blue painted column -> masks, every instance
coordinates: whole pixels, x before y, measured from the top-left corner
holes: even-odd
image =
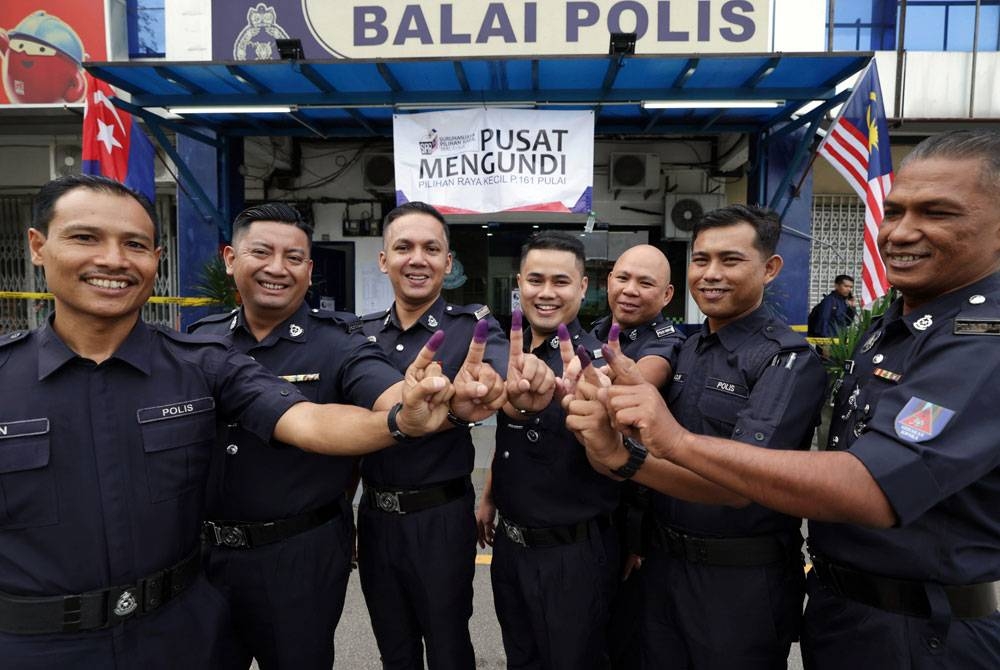
[[[811,236],[812,171],[802,180],[802,172],[810,167],[807,159],[801,160],[790,181],[792,187],[802,182],[800,189],[785,211],[787,199],[783,197],[776,205],[779,214],[784,210],[782,235],[778,250],[784,261],[784,266],[778,277],[766,291],[765,300],[791,325],[806,325],[809,308],[808,297],[811,256],[811,243],[810,238],[796,235],[795,231]],[[764,204],[772,201],[776,191],[795,161],[797,152],[810,129],[806,127],[769,141],[762,149],[759,142],[752,142],[752,147],[756,144],[757,161],[762,168],[748,185],[748,201]]]
[[[242,139],[222,138],[222,146],[217,148],[179,134],[177,138],[177,152],[192,172],[210,201],[206,203],[195,202],[187,191],[178,186],[178,264],[180,295],[192,297],[197,295],[195,286],[200,283],[201,274],[205,264],[220,253],[221,245],[228,241],[233,217],[243,206],[243,179],[237,170],[242,161]],[[181,330],[206,315],[219,311],[218,307],[181,307]],[[211,208],[219,212],[228,229],[223,232],[209,214]]]

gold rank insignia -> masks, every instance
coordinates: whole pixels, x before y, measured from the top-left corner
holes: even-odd
[[[280,376],[280,379],[292,383],[298,383],[314,381],[318,381],[320,378],[320,373],[306,373],[304,374],[300,374],[284,375]]]

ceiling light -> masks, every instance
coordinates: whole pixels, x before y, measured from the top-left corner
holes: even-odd
[[[640,103],[644,109],[681,109],[704,108],[718,108],[722,107],[733,108],[777,108],[785,105],[785,100],[651,100]]]
[[[180,115],[189,114],[195,115],[204,114],[253,114],[276,113],[289,113],[296,108],[291,105],[231,105],[229,106],[173,106],[168,108],[169,112]]]

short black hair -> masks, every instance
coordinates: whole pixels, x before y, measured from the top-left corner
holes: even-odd
[[[565,232],[548,230],[538,232],[527,239],[522,246],[519,261],[519,267],[522,266],[529,252],[533,250],[551,250],[571,252],[575,257],[582,276],[585,272],[585,248],[583,242],[577,237]]]
[[[384,217],[382,233],[384,239],[388,229],[394,221],[408,214],[420,213],[428,215],[436,219],[441,225],[443,230],[446,243],[450,249],[450,229],[442,214],[433,206],[424,202],[418,201],[410,201],[398,206],[393,209]]]
[[[61,176],[48,182],[41,187],[33,201],[31,227],[47,236],[50,223],[55,215],[55,208],[58,200],[71,191],[82,189],[123,197],[131,197],[141,205],[151,220],[154,228],[154,245],[158,244],[159,222],[154,204],[144,195],[111,178],[99,175],[87,175],[81,174]]]
[[[234,219],[232,237],[233,242],[254,223],[260,221],[270,221],[289,224],[303,231],[311,244],[314,228],[303,216],[301,212],[293,206],[285,203],[271,202],[249,207],[240,212]]]
[[[912,161],[939,158],[958,160],[979,160],[981,164],[980,178],[983,186],[996,196],[1000,189],[1000,131],[982,128],[947,131],[931,136],[917,144],[913,149],[900,163],[900,170]]]
[[[692,230],[692,242],[697,239],[698,235],[706,229],[732,226],[745,223],[753,227],[755,231],[755,246],[766,258],[775,254],[780,237],[781,227],[780,219],[776,212],[767,208],[749,205],[735,204],[710,211],[703,215],[701,219],[696,222]]]
[[[846,281],[850,281],[853,284],[855,280],[852,276],[845,274],[841,274],[836,276],[834,281],[836,285],[840,285]]]

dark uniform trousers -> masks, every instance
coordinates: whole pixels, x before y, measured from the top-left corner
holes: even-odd
[[[653,546],[642,567],[645,596],[642,629],[643,667],[703,670],[766,670],[785,667],[790,647],[799,634],[804,584],[800,521],[754,504],[741,508],[694,503],[657,493],[652,496],[656,516]],[[762,308],[716,331],[691,334],[681,347],[671,384],[664,394],[676,419],[691,432],[741,441],[762,448],[808,449],[821,405],[826,376],[819,360],[803,339]]]
[[[609,667],[607,628],[611,602],[619,576],[618,535],[610,520],[619,500],[620,484],[595,471],[586,458],[585,451],[565,425],[565,413],[556,399],[540,413],[517,421],[501,413],[497,418],[496,447],[492,468],[494,501],[500,515],[491,569],[494,603],[501,629],[509,669],[602,670]],[[554,336],[531,351],[557,375],[563,372],[558,337]],[[582,346],[594,357],[600,357],[600,342],[581,328],[577,319],[567,325],[574,347]],[[525,330],[525,346],[530,348],[531,330]],[[522,541],[519,545],[508,533]]]
[[[619,583],[610,607],[608,641],[611,666],[614,670],[634,670],[641,665],[641,642],[640,631],[646,587],[641,569],[633,569],[627,577]],[[648,525],[653,520],[648,511],[649,500],[648,489],[631,481],[622,483],[622,501],[615,513],[615,523],[618,529],[620,542],[619,555],[622,565],[632,555],[645,556],[647,552],[643,544],[648,534]],[[623,353],[636,362],[647,356],[658,356],[665,359],[674,369],[679,348],[685,336],[669,322],[660,318],[640,326],[626,328],[620,332],[619,340]],[[607,342],[613,319],[608,315],[594,323],[590,333],[602,342]]]
[[[11,603],[13,596],[63,604],[62,617],[40,616],[39,629],[67,632],[0,633],[0,667],[13,670],[59,669],[101,670],[215,670],[232,651],[231,620],[223,597],[198,571],[173,583],[178,591],[156,592],[169,581],[159,571],[188,562],[198,546],[209,458],[219,421],[241,421],[250,432],[266,440],[280,416],[303,397],[249,358],[207,338],[185,335],[139,321],[113,356],[99,365],[75,356],[48,325],[36,331],[5,336],[0,347],[0,427],[0,591],[4,591],[5,628],[32,620]],[[88,629],[72,632],[74,620]],[[37,611],[43,602],[22,604]]]
[[[899,300],[874,322],[848,361],[835,399],[828,449],[846,449],[865,465],[893,508],[898,523],[889,529],[809,521],[809,548],[817,568],[810,573],[802,639],[803,662],[809,670],[868,667],[913,670],[983,670],[1000,668],[1000,613],[996,612],[1000,570],[1000,417],[997,405],[997,380],[1000,375],[1000,275],[996,274],[924,303],[905,315]]]
[[[212,459],[207,500],[208,519],[224,527],[239,522],[254,524],[272,523],[269,536],[249,531],[251,547],[230,547],[211,538],[213,527],[206,528],[207,575],[229,600],[239,645],[224,666],[233,670],[245,670],[254,657],[263,670],[329,670],[334,661],[334,635],[343,607],[350,571],[354,515],[346,496],[358,459],[308,453],[284,444],[263,442],[235,425],[220,437]],[[206,317],[191,327],[195,333],[222,336],[228,345],[251,356],[273,373],[294,381],[296,388],[313,403],[345,403],[367,408],[401,376],[382,351],[360,333],[361,321],[353,314],[315,310],[304,304],[259,342],[246,324],[243,310]],[[286,522],[301,518],[314,514],[314,521],[290,529]]]
[[[384,668],[391,670],[424,668],[424,649],[431,670],[472,670],[475,666],[475,655],[468,627],[471,619],[477,533],[475,515],[475,497],[470,478],[475,458],[475,449],[468,428],[454,428],[426,437],[412,444],[400,444],[363,457],[361,474],[367,494],[358,511],[359,575]],[[484,358],[501,375],[507,370],[507,344],[500,326],[483,305],[450,305],[440,296],[409,329],[403,330],[393,307],[379,313],[363,316],[364,333],[381,347],[399,371],[404,371],[434,332],[442,329],[446,334],[445,344],[436,354],[446,376],[453,379],[463,365],[477,321],[488,319],[489,327]],[[447,490],[438,503],[401,514],[380,509],[367,492]],[[465,490],[455,487],[465,481]]]

